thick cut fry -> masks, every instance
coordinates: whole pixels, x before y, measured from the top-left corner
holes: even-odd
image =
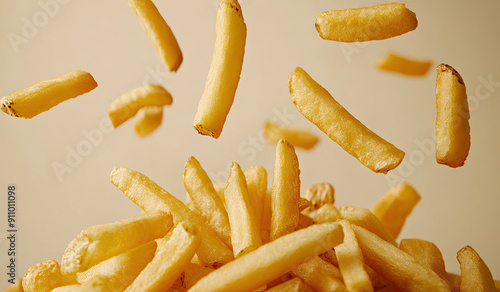
[[[437,110],[436,125],[436,159],[438,163],[447,165],[451,167],[458,167],[464,165],[470,149],[470,132],[469,119],[470,117],[466,89],[463,79],[457,71],[449,65],[445,64],[440,64],[437,68],[436,91],[436,106]]]
[[[341,218],[341,214],[339,210],[332,204],[328,203],[320,207],[316,212],[314,216],[314,222],[317,223],[334,222],[339,219]]]
[[[140,137],[144,137],[150,134],[161,125],[162,120],[163,116],[163,107],[159,106],[145,106],[138,111],[137,114],[134,126],[135,133]]]
[[[242,14],[241,8],[237,0],[222,0],[218,9],[216,23],[216,38],[215,47],[203,94],[200,100],[194,122],[194,127],[200,134],[209,135],[217,139],[221,133],[227,116],[232,105],[241,74],[245,48],[247,29]]]
[[[308,286],[299,278],[294,278],[290,280],[289,280],[270,289],[266,290],[268,292],[313,292],[313,290]]]
[[[239,257],[259,247],[262,243],[252,207],[249,199],[245,176],[239,165],[233,161],[228,180],[225,192],[226,204],[231,230],[231,239],[233,247],[233,251],[235,258]]]
[[[197,282],[202,278],[214,271],[214,269],[207,267],[202,266],[191,263],[187,263],[189,264],[185,268],[183,281],[186,289],[190,289]]]
[[[85,229],[70,243],[63,254],[61,268],[62,273],[67,274],[71,274],[83,271],[100,262],[109,258],[158,238],[162,237],[170,230],[173,225],[172,216],[162,211],[149,212],[133,217],[111,223],[92,226]]]
[[[159,106],[159,107],[172,104],[173,100],[171,94],[160,85],[148,84],[144,86],[135,88],[132,90],[124,94],[110,104],[108,108],[108,115],[112,123],[114,128],[116,128],[132,117],[135,116],[140,109],[146,106]]]
[[[466,246],[457,253],[457,258],[460,264],[461,273],[460,280],[460,292],[484,291],[485,292],[496,292],[495,282],[489,269],[476,251],[471,246]]]
[[[381,40],[401,35],[413,30],[418,26],[418,22],[415,13],[406,8],[404,3],[399,3],[395,2],[393,3],[376,5],[371,7],[356,8],[350,9],[326,11],[319,14],[316,19],[315,26],[321,38],[328,40],[343,42],[359,42],[375,40]]]
[[[124,292],[158,292],[167,290],[172,285],[188,264],[200,244],[200,237],[196,235],[196,230],[190,226],[185,222],[180,222],[174,229],[171,235],[167,235],[165,239],[160,242],[158,246],[157,251],[153,259],[137,277],[134,281]]]
[[[62,275],[60,270],[60,266],[57,261],[53,260],[49,260],[32,266],[24,276],[22,280],[22,285],[23,291],[28,292],[48,292],[58,287],[75,283],[74,278],[70,277],[66,277]]]
[[[29,119],[52,108],[60,103],[88,92],[97,87],[97,84],[91,74],[80,70],[74,70],[59,76],[39,82],[21,90],[8,95],[0,99],[0,109],[4,112],[12,116]]]
[[[177,71],[183,60],[183,56],[177,41],[171,29],[165,21],[154,4],[151,0],[127,0],[128,3],[131,9],[135,14],[147,36],[153,44],[161,60],[170,71]]]
[[[321,207],[326,204],[335,204],[335,191],[332,185],[328,183],[320,183],[310,186],[304,193],[303,197],[311,202],[311,206],[309,207],[309,211],[316,211]]]
[[[171,213],[174,221],[174,225],[182,221],[190,222],[197,230],[197,234],[201,237],[201,244],[197,251],[198,259],[205,265],[212,265],[217,266],[228,262],[233,259],[232,251],[221,241],[213,230],[203,221],[201,217],[193,212],[183,203],[178,199],[160,187],[146,176],[138,172],[125,168],[114,168],[111,174],[111,182],[137,205],[147,212],[151,212],[156,210],[160,210]]]
[[[397,238],[402,229],[407,218],[421,198],[417,191],[412,186],[406,182],[402,182],[392,188],[381,198],[378,201],[370,210],[384,225],[391,233],[395,239]]]
[[[309,131],[298,129],[281,126],[268,121],[264,124],[263,133],[265,138],[271,143],[277,144],[280,139],[286,140],[296,147],[302,148],[308,150],[312,149],[316,145],[319,140],[318,137]]]
[[[271,221],[272,215],[272,190],[267,188],[266,193],[266,194],[264,198],[264,207],[262,216],[261,229],[261,237],[263,244],[268,243],[270,240]]]
[[[111,291],[110,286],[111,279],[104,276],[96,276],[91,279],[81,284],[69,285],[56,288],[51,292],[107,292]],[[119,290],[122,291],[124,290]]]
[[[426,75],[429,70],[431,66],[432,62],[427,60],[425,61],[414,60],[392,53],[388,53],[386,56],[380,59],[376,63],[377,67],[382,70],[400,73],[407,75],[416,76],[422,76]]]
[[[361,292],[366,291],[373,292],[374,290],[368,274],[365,268],[363,255],[356,239],[356,236],[348,220],[341,220],[339,223],[341,224],[344,232],[344,239],[343,243],[334,248],[338,261],[340,271],[348,292],[355,291]]]
[[[254,165],[249,168],[244,172],[249,196],[250,203],[252,207],[255,219],[259,232],[260,233],[261,228],[263,211],[264,207],[264,202],[267,189],[267,172],[265,168],[259,165]]]
[[[267,283],[275,279],[305,261],[334,247],[342,242],[343,236],[342,228],[337,223],[325,223],[315,225],[290,233],[264,245],[253,251],[219,268],[197,282],[189,291],[192,292],[204,291],[202,292],[219,291],[248,291],[258,288]]]
[[[149,262],[153,259],[157,246],[156,240],[150,242],[113,257],[98,264],[81,273],[77,273],[76,276],[77,281],[82,284],[96,276],[104,276],[109,278],[109,290],[107,291],[114,292],[112,291],[120,292],[129,286]]]
[[[342,277],[340,272],[338,268],[316,256],[307,262],[300,265],[292,270],[292,274],[296,277],[301,278],[305,283],[316,291],[320,292],[341,291],[347,291],[345,286],[342,281]]]
[[[183,180],[185,188],[187,191],[192,203],[199,212],[202,218],[210,225],[220,238],[228,247],[232,247],[231,240],[231,231],[228,214],[223,204],[215,190],[212,182],[205,171],[197,160],[191,156],[186,163],[185,167]]]
[[[359,226],[351,225],[355,232],[358,242],[363,254],[366,264],[372,268],[390,282],[403,291],[451,291],[450,287],[432,270],[419,264],[414,258],[393,245],[382,239],[376,235]]]
[[[406,154],[370,130],[354,117],[333,98],[330,93],[315,81],[302,68],[298,67],[292,72],[289,81],[289,90],[294,104],[301,113],[347,152],[353,156],[366,166],[375,172],[382,173],[386,173],[400,164]]]

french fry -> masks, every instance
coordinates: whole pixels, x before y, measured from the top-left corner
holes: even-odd
[[[60,266],[57,261],[53,260],[48,260],[41,263],[35,265],[30,268],[24,276],[22,281],[22,285],[23,291],[28,292],[49,292],[56,288],[64,285],[73,284],[73,283],[62,275],[60,270]]]
[[[314,222],[313,218],[312,218],[307,215],[300,213],[299,216],[299,222],[297,228],[298,229],[302,229],[308,227],[313,224],[314,224]]]
[[[313,290],[308,286],[299,278],[294,278],[290,280],[289,280],[270,289],[266,290],[268,292],[313,292]]]
[[[314,222],[317,223],[334,222],[342,217],[340,211],[332,204],[327,203],[319,208],[316,212],[314,216]]]
[[[400,55],[397,55],[393,53],[388,53],[382,58],[376,61],[376,65],[379,69],[387,71],[395,72],[407,75],[414,76],[422,76],[426,75],[429,70],[431,66],[432,62],[428,60],[424,61],[409,59]]]
[[[202,278],[214,271],[214,269],[212,268],[202,266],[191,263],[188,263],[188,264],[185,269],[184,273],[184,277],[183,279],[185,286],[186,289],[190,289],[197,282]]]
[[[311,206],[311,202],[308,199],[301,197],[299,199],[299,211],[302,212],[307,208],[308,208]],[[309,213],[308,211],[307,214]]]
[[[475,250],[471,246],[466,246],[457,252],[457,259],[460,264],[461,273],[460,278],[460,292],[478,291],[493,292],[497,291],[493,277],[488,267]]]
[[[262,221],[262,217],[264,206],[264,202],[267,189],[267,172],[265,168],[259,165],[253,165],[244,172],[250,201],[259,233],[260,233]]]
[[[319,138],[315,135],[309,131],[281,126],[277,124],[268,121],[264,124],[263,131],[264,137],[271,143],[276,144],[281,139],[289,141],[293,146],[308,150],[312,149],[316,145],[319,140]]]
[[[36,83],[26,88],[3,97],[0,101],[0,109],[7,114],[16,117],[30,119],[43,112],[47,111],[60,103],[88,92],[97,87],[97,83],[89,72],[78,70],[74,70],[56,77]]]
[[[140,137],[144,137],[150,134],[161,125],[162,120],[163,116],[163,107],[159,106],[146,106],[138,110],[135,121],[134,128],[136,134]]]
[[[159,106],[159,107],[172,104],[173,100],[171,94],[160,85],[148,84],[144,86],[135,88],[128,92],[122,95],[111,103],[108,108],[108,115],[114,128],[116,128],[137,114],[140,109],[146,106]]]
[[[145,267],[130,286],[124,292],[157,292],[164,291],[172,285],[188,264],[195,253],[200,244],[200,238],[196,233],[195,229],[185,222],[180,222],[174,229],[171,235],[160,242],[155,255],[151,262]]]
[[[390,232],[378,218],[374,215],[368,209],[350,206],[342,206],[340,209],[340,213],[343,219],[347,219],[350,223],[355,224],[366,229],[395,246],[398,246],[394,238]]]
[[[227,116],[232,105],[241,74],[245,48],[247,29],[243,17],[240,5],[237,0],[222,0],[217,11],[216,28],[216,38],[215,47],[203,94],[199,102],[198,109],[194,121],[194,127],[200,134],[209,135],[216,139],[220,136]]]
[[[273,241],[261,246],[257,249],[240,257],[235,260],[224,265],[198,281],[189,291],[193,292],[204,291],[202,292],[219,291],[248,291],[258,288],[275,279],[305,261],[334,247],[342,242],[343,236],[342,228],[337,223],[326,223],[322,224],[317,224],[285,235]]]
[[[381,4],[370,7],[326,11],[319,14],[316,19],[315,26],[321,38],[328,40],[343,42],[359,42],[375,40],[381,40],[401,35],[413,30],[418,26],[418,22],[415,13],[406,8],[404,3],[396,3]]]
[[[122,291],[129,286],[144,268],[153,258],[158,244],[154,240],[147,243],[120,254],[93,266],[87,270],[76,274],[76,279],[78,283],[82,284],[97,276],[103,276],[109,279],[108,291]]]
[[[459,73],[452,67],[446,64],[440,64],[437,68],[436,91],[436,106],[437,110],[436,125],[436,159],[438,163],[447,165],[454,168],[464,165],[470,149],[470,132],[469,119],[470,117],[465,83]]]
[[[342,281],[342,276],[338,268],[331,264],[323,260],[318,256],[313,258],[307,262],[300,265],[292,270],[292,275],[301,278],[305,283],[316,291],[320,292],[339,291],[347,291],[345,286]]]
[[[373,171],[380,173],[386,173],[400,164],[406,154],[370,130],[354,117],[333,98],[330,93],[315,81],[302,68],[298,67],[292,72],[289,81],[289,90],[294,104],[299,111],[304,116],[343,148],[347,152]]]
[[[202,219],[179,200],[163,189],[143,174],[126,168],[118,167],[113,170],[111,174],[111,182],[127,196],[131,200],[145,211],[150,212],[157,210],[161,210],[171,213],[174,221],[174,225],[182,221],[190,222],[197,229],[197,233],[201,239],[201,244],[197,251],[198,259],[205,265],[212,265],[217,266],[228,262],[234,259],[232,252],[219,238],[216,234]]]
[[[171,29],[159,12],[154,3],[150,0],[127,0],[128,3],[131,9],[134,13],[147,36],[154,46],[161,60],[168,69],[172,72],[177,71],[183,60],[183,56],[177,41]]]
[[[231,239],[231,229],[228,214],[223,204],[215,190],[212,182],[196,158],[191,156],[186,163],[185,167],[183,180],[185,188],[187,191],[192,203],[199,212],[202,218],[210,225],[220,238],[228,247],[232,248]]]
[[[308,187],[303,196],[303,197],[311,202],[311,206],[309,207],[309,211],[316,211],[325,204],[335,204],[335,191],[333,187],[330,183],[319,183]]]
[[[110,279],[104,276],[96,276],[91,279],[81,284],[77,284],[62,286],[52,290],[52,292],[106,292],[110,291]]]
[[[219,197],[225,206],[225,198],[224,193],[226,186],[227,182],[214,182],[213,184],[214,188],[217,193]]]
[[[245,176],[239,165],[233,161],[230,171],[225,192],[226,204],[226,208],[228,213],[231,230],[231,239],[233,247],[233,251],[235,258],[237,258],[257,248],[262,245],[258,226],[256,222],[253,210],[251,205],[246,183]]]
[[[268,243],[270,240],[271,221],[272,215],[272,190],[267,188],[266,193],[266,194],[264,198],[264,205],[262,217],[261,228],[261,237],[263,244]]]
[[[352,226],[364,257],[365,263],[390,282],[403,291],[451,291],[450,287],[432,270],[419,264],[414,258],[390,243],[382,239],[373,233],[359,226],[353,225]]]
[[[397,238],[402,229],[407,218],[421,198],[417,191],[412,186],[406,182],[402,182],[392,188],[382,197],[378,201],[370,210],[383,224],[391,233],[394,238]]]
[[[272,210],[270,228],[270,239],[271,241],[293,231],[297,228],[299,221],[300,181],[300,173],[298,159],[295,153],[294,146],[285,140],[280,140],[277,145],[276,150],[276,157],[273,175],[272,192],[272,200],[271,204]]]

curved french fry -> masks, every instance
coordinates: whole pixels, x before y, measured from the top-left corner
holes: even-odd
[[[460,292],[474,292],[472,291],[496,292],[495,282],[489,269],[476,251],[471,246],[466,246],[457,253],[457,258],[460,264],[461,273],[460,278]]]

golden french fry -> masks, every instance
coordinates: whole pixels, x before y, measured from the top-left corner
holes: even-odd
[[[289,90],[294,104],[301,113],[347,152],[353,156],[366,166],[375,172],[382,173],[386,173],[400,164],[406,154],[370,130],[354,117],[333,98],[330,93],[315,81],[302,68],[298,67],[292,72],[289,81]]]
[[[450,281],[449,284],[452,289],[452,291],[460,291],[460,275],[459,275],[452,273],[447,273],[447,276]]]
[[[394,238],[397,238],[407,218],[421,198],[417,191],[412,186],[406,182],[402,182],[392,188],[382,197],[378,201],[370,210],[383,224],[391,233]]]
[[[472,247],[466,246],[457,252],[457,258],[460,264],[461,273],[460,280],[460,292],[479,291],[486,291],[496,292],[497,290],[491,272],[479,255]]]
[[[269,292],[313,292],[313,290],[308,286],[299,278],[294,278],[290,280],[289,280],[271,288],[265,291]]]
[[[353,225],[352,226],[364,257],[365,263],[395,286],[403,291],[451,291],[450,287],[432,270],[419,264],[414,258],[390,243],[382,239],[373,233],[359,226]]]
[[[366,291],[373,292],[374,290],[368,274],[365,268],[363,255],[356,239],[356,236],[348,220],[340,220],[339,222],[342,226],[344,233],[344,239],[343,243],[334,248],[338,261],[339,268],[344,282],[348,291],[357,291],[361,292]]]
[[[451,167],[458,167],[464,165],[470,149],[470,132],[469,119],[470,117],[465,83],[459,73],[452,67],[446,64],[440,64],[437,68],[436,91],[436,106],[437,110],[436,125],[436,159],[438,163],[447,165]]]
[[[301,278],[305,283],[316,291],[320,292],[339,291],[347,291],[345,286],[342,281],[342,276],[338,268],[316,256],[307,262],[300,265],[292,270],[292,275]]]
[[[271,221],[272,213],[272,190],[267,188],[266,193],[264,199],[264,205],[262,217],[261,228],[261,237],[263,244],[268,243],[270,240]]]
[[[127,0],[130,7],[138,19],[141,26],[149,39],[153,44],[161,60],[170,71],[177,71],[183,60],[183,56],[177,41],[171,29],[159,12],[154,3],[150,0]]]
[[[3,97],[0,101],[0,109],[7,114],[17,117],[28,119],[32,118],[37,115],[50,109],[60,103],[88,92],[97,87],[97,83],[90,73],[79,70],[75,70],[53,78],[38,82],[26,88]]]
[[[157,210],[161,210],[172,214],[175,225],[182,221],[190,222],[197,230],[197,234],[201,237],[201,244],[197,251],[198,259],[205,265],[212,265],[217,266],[228,262],[234,259],[232,252],[219,238],[216,234],[201,217],[193,212],[183,203],[178,199],[160,187],[146,176],[136,171],[121,167],[113,168],[111,175],[111,182],[127,196],[131,200],[145,211],[150,212]]]
[[[172,104],[173,100],[171,94],[160,85],[148,84],[144,86],[135,88],[119,97],[110,104],[108,108],[108,115],[112,123],[114,128],[116,128],[132,117],[135,116],[140,109],[146,106],[159,106],[159,107]]]
[[[144,137],[152,133],[155,129],[159,127],[162,121],[163,115],[163,107],[159,106],[146,106],[138,110],[134,126],[135,133],[140,137]]]
[[[258,227],[255,218],[249,197],[244,173],[236,162],[233,162],[231,168],[227,182],[227,186],[225,192],[226,204],[231,230],[231,239],[233,247],[233,251],[235,258],[237,258],[257,248],[262,245]]]
[[[78,273],[76,275],[77,283],[78,281],[81,285],[96,276],[106,276],[109,280],[109,291],[122,291],[129,286],[144,268],[153,258],[158,244],[154,240],[147,243],[120,254],[93,266],[84,272]]]
[[[326,223],[322,224],[317,224],[285,235],[273,241],[261,246],[257,249],[240,257],[235,260],[224,265],[198,281],[189,291],[193,292],[204,291],[202,292],[219,291],[248,291],[258,288],[271,281],[303,262],[334,247],[342,242],[343,236],[342,228],[337,223]]]
[[[355,8],[351,9],[326,11],[319,14],[316,19],[315,26],[321,38],[328,40],[343,42],[359,42],[375,40],[381,40],[401,35],[413,30],[418,26],[418,22],[415,13],[406,8],[404,3],[399,3],[395,2],[393,3],[376,5],[371,7]]]
[[[309,211],[316,211],[325,204],[335,204],[335,191],[332,185],[328,183],[320,183],[310,186],[305,192],[303,197],[311,202],[311,206],[309,207]]]
[[[22,281],[22,285],[23,291],[28,292],[49,292],[56,288],[64,285],[73,284],[69,279],[62,275],[60,270],[60,266],[57,261],[53,260],[48,260],[41,263],[35,265],[30,268],[24,276]]]
[[[340,212],[333,204],[327,203],[320,207],[316,212],[314,216],[314,222],[317,223],[334,222],[342,217]]]
[[[202,278],[214,271],[214,269],[207,267],[202,266],[191,263],[187,263],[189,264],[185,268],[183,281],[186,289],[190,289],[197,282]]]
[[[162,211],[154,211],[111,223],[92,226],[85,229],[68,245],[62,257],[61,272],[64,274],[72,274],[86,270],[96,264],[121,253],[163,236],[170,230],[173,225],[172,216]]]
[[[295,152],[294,146],[285,140],[280,140],[277,145],[276,150],[276,157],[273,175],[272,192],[272,200],[271,204],[272,210],[270,226],[270,240],[274,240],[283,235],[294,231],[297,227],[299,222],[300,180],[300,173],[298,159]]]
[[[299,211],[301,212],[310,207],[311,206],[311,202],[308,199],[301,197],[299,199]],[[308,212],[304,214],[309,214],[309,212]]]
[[[212,182],[205,171],[197,160],[191,156],[186,163],[183,178],[184,185],[193,204],[201,216],[216,233],[219,237],[228,247],[232,248],[231,239],[231,229],[228,214],[223,204],[215,190]]]
[[[249,168],[244,172],[250,201],[259,233],[260,233],[261,228],[263,211],[264,207],[264,202],[267,189],[267,172],[265,168],[259,165],[254,165]]]
[[[296,147],[302,148],[308,150],[312,149],[316,145],[319,140],[318,137],[309,131],[281,126],[269,121],[264,124],[263,131],[264,137],[271,143],[277,144],[280,139],[286,140]]]
[[[216,28],[216,40],[215,47],[203,94],[200,100],[194,122],[194,127],[200,134],[209,135],[217,139],[221,134],[225,121],[233,102],[235,94],[239,81],[243,62],[247,31],[240,6],[237,0],[222,0],[217,11]]]
[[[314,224],[314,222],[313,218],[312,218],[307,215],[300,213],[299,216],[299,222],[296,230],[301,229],[308,227],[313,224]]]
[[[52,292],[107,292],[112,291],[110,287],[110,279],[104,276],[98,275],[87,281],[81,284],[77,284],[62,286],[52,290]],[[119,290],[122,291],[124,290]]]
[[[156,254],[152,260],[141,272],[130,286],[124,292],[157,292],[164,291],[172,285],[188,264],[195,253],[200,244],[200,238],[196,233],[195,229],[185,222],[180,222],[174,229],[171,235],[167,235],[166,238],[159,243]]]
[[[380,69],[387,71],[395,72],[413,76],[421,76],[426,75],[429,70],[431,66],[432,62],[428,60],[424,61],[409,59],[400,55],[397,55],[393,53],[387,53],[384,57],[376,61],[376,66]]]
[[[227,182],[214,182],[213,184],[214,188],[218,195],[220,199],[223,203],[225,206],[225,198],[224,193],[226,186]]]

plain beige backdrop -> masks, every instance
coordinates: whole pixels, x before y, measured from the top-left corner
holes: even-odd
[[[48,259],[59,260],[68,243],[86,226],[114,221],[139,214],[140,210],[109,182],[109,175],[114,166],[125,166],[144,173],[180,199],[186,198],[182,178],[185,161],[194,155],[215,181],[225,181],[230,161],[236,161],[245,169],[254,164],[262,164],[272,176],[275,148],[262,139],[262,124],[270,119],[282,124],[311,130],[322,139],[313,151],[297,150],[301,170],[302,190],[315,183],[330,182],[335,186],[337,205],[371,207],[393,184],[406,179],[420,192],[422,199],[408,220],[400,238],[420,238],[432,241],[442,250],[449,272],[460,272],[455,252],[470,244],[488,264],[495,278],[500,279],[500,211],[500,132],[500,69],[499,0],[463,1],[407,0],[407,7],[416,13],[420,25],[416,30],[392,39],[358,44],[344,44],[322,40],[315,30],[314,21],[318,13],[327,10],[376,5],[382,1],[298,0],[242,0],[241,4],[248,31],[246,51],[240,84],[221,137],[217,140],[197,134],[192,124],[213,52],[215,15],[218,1],[208,0],[186,1],[158,0],[154,1],[176,36],[184,55],[184,61],[176,74],[168,73],[125,1],[18,0],[0,2],[0,97],[22,89],[36,82],[76,69],[89,71],[100,85],[91,92],[62,104],[30,120],[16,118],[0,113],[0,234],[0,288],[6,287],[7,243],[5,239],[7,227],[6,212],[8,184],[17,184],[17,274],[20,278],[30,266]],[[290,73],[297,66],[301,66],[355,116],[376,133],[406,152],[404,163],[387,175],[373,173],[348,154],[300,115],[291,102],[287,84]],[[466,84],[470,102],[472,147],[465,166],[455,169],[436,164],[433,149],[435,110],[435,66],[442,62],[450,64],[460,72]],[[159,83],[173,94],[173,105],[165,108],[163,124],[151,137],[140,139],[134,133],[132,120],[115,130],[110,130],[106,111],[109,104],[123,93],[148,82]],[[425,77],[413,78],[380,71],[374,66],[375,60],[391,50],[415,59],[433,59],[433,68]],[[53,168],[66,164],[66,172],[58,173]]]

